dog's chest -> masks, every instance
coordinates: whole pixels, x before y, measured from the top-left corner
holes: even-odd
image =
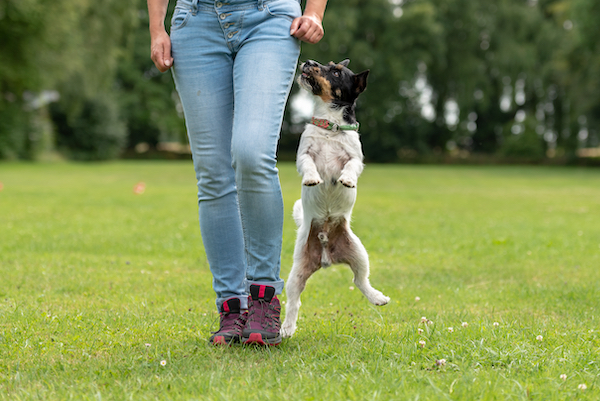
[[[337,179],[345,165],[351,158],[344,142],[337,139],[327,138],[320,138],[314,140],[310,148],[309,153],[311,157],[314,161],[318,171],[322,178],[333,178]]]

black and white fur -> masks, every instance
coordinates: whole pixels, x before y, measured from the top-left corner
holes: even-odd
[[[290,337],[294,334],[300,306],[300,296],[309,277],[320,268],[340,263],[348,264],[354,273],[354,282],[371,303],[378,305],[386,305],[391,299],[373,288],[369,281],[369,261],[367,251],[350,227],[351,214],[357,195],[357,180],[363,169],[363,154],[358,132],[353,130],[331,131],[308,123],[301,137],[297,157],[297,168],[302,177],[302,187],[301,198],[294,205],[293,216],[298,227],[293,266],[286,287],[287,299],[285,320],[280,331],[284,337]],[[302,74],[297,78],[300,85],[314,95],[315,105],[314,117],[327,120],[338,125],[348,125],[356,123],[355,114],[355,103],[358,95],[365,90],[369,71],[355,74],[347,68],[349,59],[337,64],[331,63],[325,66],[310,60],[301,65]]]

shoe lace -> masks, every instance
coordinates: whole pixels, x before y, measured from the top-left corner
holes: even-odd
[[[248,322],[257,322],[265,328],[272,328],[279,329],[280,323],[278,317],[280,312],[280,308],[278,308],[272,303],[267,302],[263,299],[259,299],[255,301],[250,299]],[[254,302],[258,302],[258,307],[254,307]]]
[[[246,314],[248,313],[245,312],[241,313],[222,313],[220,317],[220,325],[219,330],[211,333],[214,334],[218,333],[222,331],[228,331],[235,330],[236,326],[243,329],[245,325],[247,319]]]

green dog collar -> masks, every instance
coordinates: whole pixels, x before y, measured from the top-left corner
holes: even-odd
[[[325,119],[320,119],[313,117],[311,119],[311,124],[312,124],[318,127],[336,132],[346,130],[357,131],[359,128],[359,123],[346,125],[340,125],[329,121]]]

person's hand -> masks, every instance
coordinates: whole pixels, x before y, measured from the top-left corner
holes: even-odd
[[[321,19],[316,16],[310,16],[304,15],[293,20],[290,31],[290,34],[300,40],[308,43],[315,44],[321,40],[324,34]]]
[[[171,43],[169,35],[164,30],[155,34],[151,35],[151,58],[157,68],[160,72],[164,72],[168,70],[173,64],[173,59],[171,55]]]

